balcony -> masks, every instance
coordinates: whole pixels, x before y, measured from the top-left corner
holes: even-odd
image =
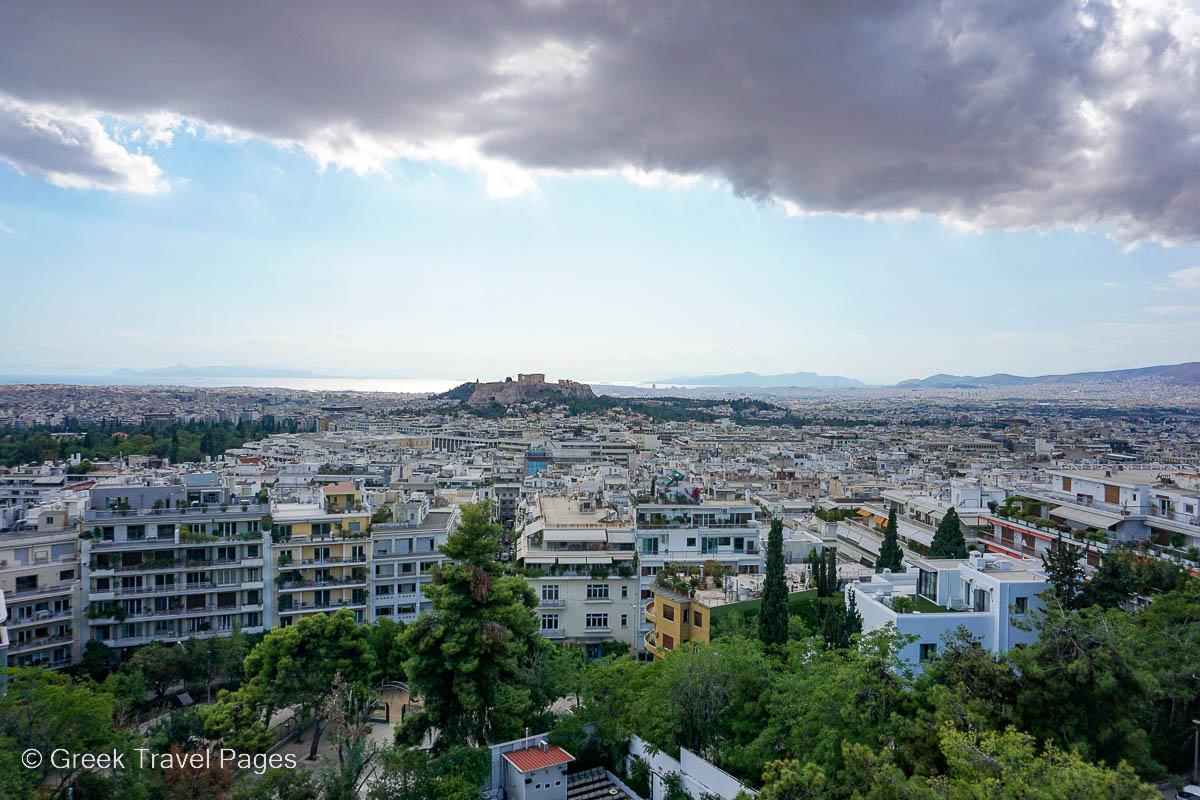
[[[271,504],[245,503],[233,503],[229,504],[210,504],[172,508],[114,509],[86,509],[85,514],[85,521],[116,521],[128,519],[159,519],[169,517],[196,518],[214,516],[240,514],[265,515],[271,512]]]
[[[546,629],[544,628],[540,630],[540,634],[543,638],[552,639],[559,639],[564,638],[566,634],[564,629],[558,628]]]
[[[9,654],[14,654],[56,645],[73,641],[74,637],[73,633],[60,634],[60,635],[37,638],[21,642],[15,641],[11,642],[8,650]]]
[[[565,600],[561,598],[547,599],[549,598],[542,598],[539,602],[539,607],[546,608],[561,608],[565,607]]]
[[[275,568],[279,570],[298,569],[311,566],[316,566],[330,564],[365,564],[367,559],[365,555],[360,556],[334,557],[319,559],[305,559],[289,561],[285,563],[278,561]]]
[[[656,643],[656,634],[654,630],[650,630],[644,635],[643,640],[645,648],[649,653],[657,653],[659,649]]]
[[[180,594],[203,591],[210,591],[216,589],[217,585],[210,580],[205,582],[156,586],[147,586],[126,588],[122,587],[114,587],[107,591],[97,590],[90,592],[92,596],[109,594],[119,596],[128,596],[162,594]]]
[[[72,617],[74,613],[73,609],[66,609],[57,611],[45,611],[35,612],[33,615],[25,617],[10,617],[8,624],[9,629],[31,625],[40,624],[58,619]]]
[[[35,598],[41,596],[68,593],[72,591],[76,584],[75,582],[64,582],[55,584],[17,591],[4,593],[5,602],[11,604],[16,600]]]
[[[280,615],[327,610],[335,610],[343,608],[365,608],[367,604],[367,597],[359,601],[351,600],[331,600],[325,603],[312,602],[304,603],[294,603],[287,607],[280,606],[277,610]]]
[[[644,611],[645,621],[653,623],[657,621],[657,617],[653,610],[655,601],[651,600],[644,607]]]

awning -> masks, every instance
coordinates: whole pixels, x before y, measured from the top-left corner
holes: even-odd
[[[586,561],[589,564],[611,564],[613,560],[608,556],[600,556],[598,557],[587,557]]]
[[[607,533],[604,529],[556,529],[546,531],[543,536],[544,541],[549,542],[608,542]]]
[[[523,558],[525,564],[553,564],[556,560],[555,558],[533,557]]]
[[[1120,515],[1099,511],[1087,510],[1065,506],[1054,507],[1049,513],[1049,517],[1057,517],[1100,529],[1108,529],[1123,519]]]
[[[582,565],[587,563],[588,559],[585,557],[560,557],[557,561],[561,564],[565,564]]]
[[[524,533],[530,535],[540,533],[544,528],[544,520],[540,518],[534,520],[524,527]]]
[[[615,544],[630,544],[634,543],[635,537],[633,531],[627,530],[608,530],[608,542]]]

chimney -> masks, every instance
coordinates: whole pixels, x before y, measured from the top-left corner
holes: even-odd
[[[540,748],[543,752],[548,752],[548,744],[545,740],[543,740],[538,743]]]

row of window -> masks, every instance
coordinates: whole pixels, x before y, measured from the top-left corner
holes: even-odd
[[[610,584],[605,583],[601,584],[586,584],[586,598],[590,600],[599,600],[610,599]],[[541,584],[541,601],[558,601],[560,597],[560,584]],[[629,585],[621,585],[620,590],[621,599],[628,599]]]
[[[610,615],[606,613],[587,613],[585,617],[585,629],[606,629],[610,627],[609,621]],[[557,613],[542,613],[541,618],[541,631],[556,631],[561,629],[561,615]],[[620,614],[620,628],[628,628],[628,614]]]

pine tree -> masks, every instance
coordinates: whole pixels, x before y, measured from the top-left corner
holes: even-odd
[[[1080,562],[1084,555],[1083,550],[1065,545],[1060,533],[1048,552],[1041,556],[1045,573],[1053,588],[1054,593],[1065,608],[1076,608],[1079,604],[1083,588],[1084,572]]]
[[[782,546],[782,520],[772,520],[767,544],[766,566],[759,617],[759,638],[767,647],[780,646],[786,643],[788,632],[788,621],[787,593]]]
[[[902,571],[902,553],[898,541],[898,532],[895,509],[893,507],[889,512],[879,556],[876,561],[875,568],[878,573],[888,568],[894,572]]]
[[[966,558],[966,548],[965,539],[962,533],[960,519],[955,509],[951,507],[940,522],[933,537],[928,554],[930,558]]]
[[[435,751],[459,744],[485,745],[493,729],[497,707],[507,698],[510,705],[520,705],[522,661],[536,641],[538,620],[534,611],[539,601],[522,576],[508,574],[495,559],[502,527],[492,521],[492,505],[487,502],[462,505],[462,517],[440,551],[453,561],[439,566],[425,592],[432,605],[432,613],[424,614],[400,634],[400,642],[410,655],[404,666],[411,688],[425,699],[424,711],[405,720],[404,737],[418,742],[423,735],[436,731]],[[529,705],[528,691],[524,691],[524,705]]]

